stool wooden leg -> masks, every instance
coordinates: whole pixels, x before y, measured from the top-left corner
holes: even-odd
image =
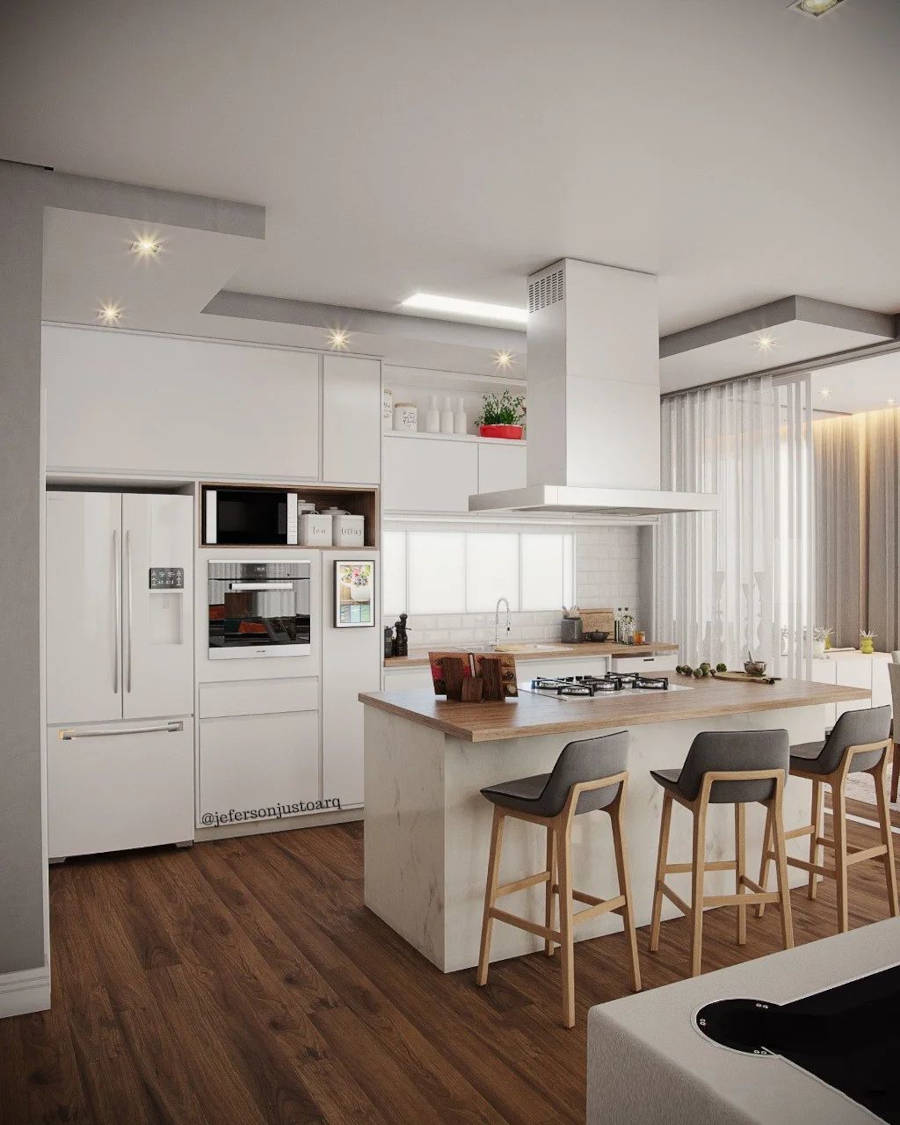
[[[760,867],[759,885],[764,892],[767,888],[769,864],[773,847],[773,814],[771,801],[766,806],[766,818],[763,835],[762,853]],[[757,918],[762,918],[765,911],[765,903],[760,903],[757,908]]]
[[[769,803],[772,807],[772,831],[774,846],[778,891],[780,898],[779,904],[781,916],[781,924],[784,948],[788,949],[794,946],[791,902],[787,867],[782,805],[782,784],[778,781],[775,798]]]
[[[559,876],[559,900],[563,1009],[563,1024],[568,1028],[574,1027],[575,1020],[573,913],[571,849],[570,843],[571,820],[557,830],[557,849]]]
[[[884,862],[889,908],[892,917],[898,917],[898,897],[890,813],[887,797],[887,763],[884,757],[878,767],[873,771],[875,784],[881,839],[886,848]]]
[[[832,806],[833,838],[835,845],[835,869],[838,924],[838,932],[843,933],[849,929],[848,904],[846,816],[846,805],[844,793],[843,777],[832,785]]]
[[[546,887],[545,912],[545,926],[549,929],[554,929],[555,905],[554,892],[553,888],[558,884],[558,871],[556,855],[556,834],[552,824],[548,824],[547,829],[546,856],[546,867],[549,873],[549,877]],[[554,943],[548,936],[545,940],[545,953],[549,958],[554,952]]]
[[[658,848],[658,856],[656,870],[649,950],[653,952],[658,951],[661,921],[662,893],[662,886],[664,881],[667,858],[673,799],[669,792],[665,791],[663,795],[663,801]]]
[[[891,789],[890,798],[891,802],[896,802],[898,798],[898,787],[900,787],[900,744],[895,742],[893,746],[893,760],[891,780]]]
[[[743,879],[745,875],[746,851],[745,818],[745,805],[738,802],[735,806],[735,885],[736,893],[740,894],[744,892]],[[738,905],[737,910],[737,944],[742,945],[746,944],[747,936],[746,917],[747,905]]]
[[[817,781],[811,781],[811,821],[813,829],[810,839],[809,852],[809,863],[818,866],[822,852],[821,846],[817,842],[817,838],[823,834],[824,789],[821,783]],[[811,870],[808,881],[808,898],[813,901],[817,898],[818,876]]]
[[[693,829],[691,923],[690,968],[691,976],[697,976],[701,974],[703,910],[705,855],[706,818],[708,805],[702,800],[693,813]]]
[[[625,788],[624,783],[611,815],[611,819],[619,892],[626,900],[622,911],[623,927],[631,957],[632,983],[635,991],[640,991],[642,987],[638,951],[632,904],[632,896],[623,821],[624,797]]]
[[[496,900],[503,830],[505,815],[501,809],[495,805],[493,812],[490,847],[486,885],[480,951],[476,981],[479,986],[485,985],[488,977],[489,957],[493,923],[493,919],[489,914]]]

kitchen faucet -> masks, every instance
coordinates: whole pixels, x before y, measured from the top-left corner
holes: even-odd
[[[511,630],[511,617],[508,599],[504,597],[500,597],[496,603],[495,616],[495,637],[494,644],[496,648],[499,644],[500,612],[501,603],[506,606],[506,632],[508,640]]]

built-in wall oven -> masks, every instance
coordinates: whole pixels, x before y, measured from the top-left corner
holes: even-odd
[[[208,566],[208,621],[209,655],[210,659],[276,657],[309,655],[311,650],[311,567],[309,561],[209,561]]]

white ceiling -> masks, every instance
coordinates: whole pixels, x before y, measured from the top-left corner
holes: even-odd
[[[895,0],[850,0],[819,20],[800,16],[782,0],[572,0],[548,5],[510,0],[293,2],[285,0],[48,1],[3,5],[0,14],[0,155],[84,174],[263,204],[268,211],[267,243],[228,280],[229,289],[387,310],[416,289],[522,305],[526,273],[564,254],[658,272],[663,334],[794,293],[886,312],[897,311],[896,270],[900,249],[893,185],[900,181],[897,108],[900,103],[900,4]]]
[[[893,398],[895,405],[900,405],[900,350],[856,362],[822,369],[813,373],[812,379],[814,407],[819,410],[843,413],[854,413],[886,408],[891,405],[888,400]],[[829,392],[826,398],[821,392],[824,388]]]

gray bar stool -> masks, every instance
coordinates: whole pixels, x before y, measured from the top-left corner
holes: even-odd
[[[812,782],[811,823],[785,833],[786,840],[809,835],[809,860],[788,857],[789,865],[809,872],[808,898],[816,899],[817,876],[835,878],[837,893],[838,930],[845,933],[849,929],[847,886],[848,867],[867,860],[881,858],[884,865],[890,914],[898,917],[898,897],[890,817],[886,790],[894,746],[891,734],[891,706],[845,711],[840,717],[826,740],[791,747],[790,774]],[[850,851],[847,844],[845,785],[848,774],[867,771],[874,777],[881,841],[872,847]],[[833,838],[823,837],[823,788],[826,784],[831,788]],[[765,887],[772,850],[767,831],[760,871],[760,883]],[[819,862],[820,848],[834,850],[834,866],[828,867]],[[764,906],[757,912],[762,915]]]
[[[546,955],[552,956],[555,942],[561,947],[564,1026],[571,1028],[575,1022],[573,925],[610,911],[620,913],[630,949],[633,986],[637,992],[641,985],[623,822],[629,735],[627,731],[569,743],[562,751],[551,773],[504,782],[480,790],[494,806],[477,982],[482,987],[487,981],[493,921],[502,921],[544,938]],[[574,817],[595,809],[610,815],[619,889],[618,897],[606,900],[572,889],[571,828]],[[498,885],[503,828],[507,816],[544,826],[547,831],[546,870],[509,883]],[[543,925],[495,907],[499,897],[542,883],[546,884],[545,921]],[[560,920],[559,929],[554,928],[554,895],[558,896]],[[586,908],[573,914],[573,900],[588,904]]]
[[[650,771],[664,792],[651,926],[650,951],[658,951],[663,895],[691,920],[690,969],[692,977],[701,973],[703,907],[737,906],[737,944],[746,944],[746,905],[778,901],[781,907],[783,947],[793,948],[793,933],[782,817],[782,800],[789,762],[789,738],[786,730],[732,732],[702,732],[695,737],[682,769]],[[762,803],[768,809],[764,841],[772,833],[778,878],[778,893],[770,893],[746,876],[745,805],[752,802]],[[735,860],[705,862],[706,822],[709,804],[734,804],[735,820]],[[693,851],[691,863],[667,863],[672,807],[675,800],[687,809],[693,816]],[[735,895],[703,896],[705,871],[735,870]],[[667,885],[665,875],[675,873],[692,874],[692,896],[690,905]]]

